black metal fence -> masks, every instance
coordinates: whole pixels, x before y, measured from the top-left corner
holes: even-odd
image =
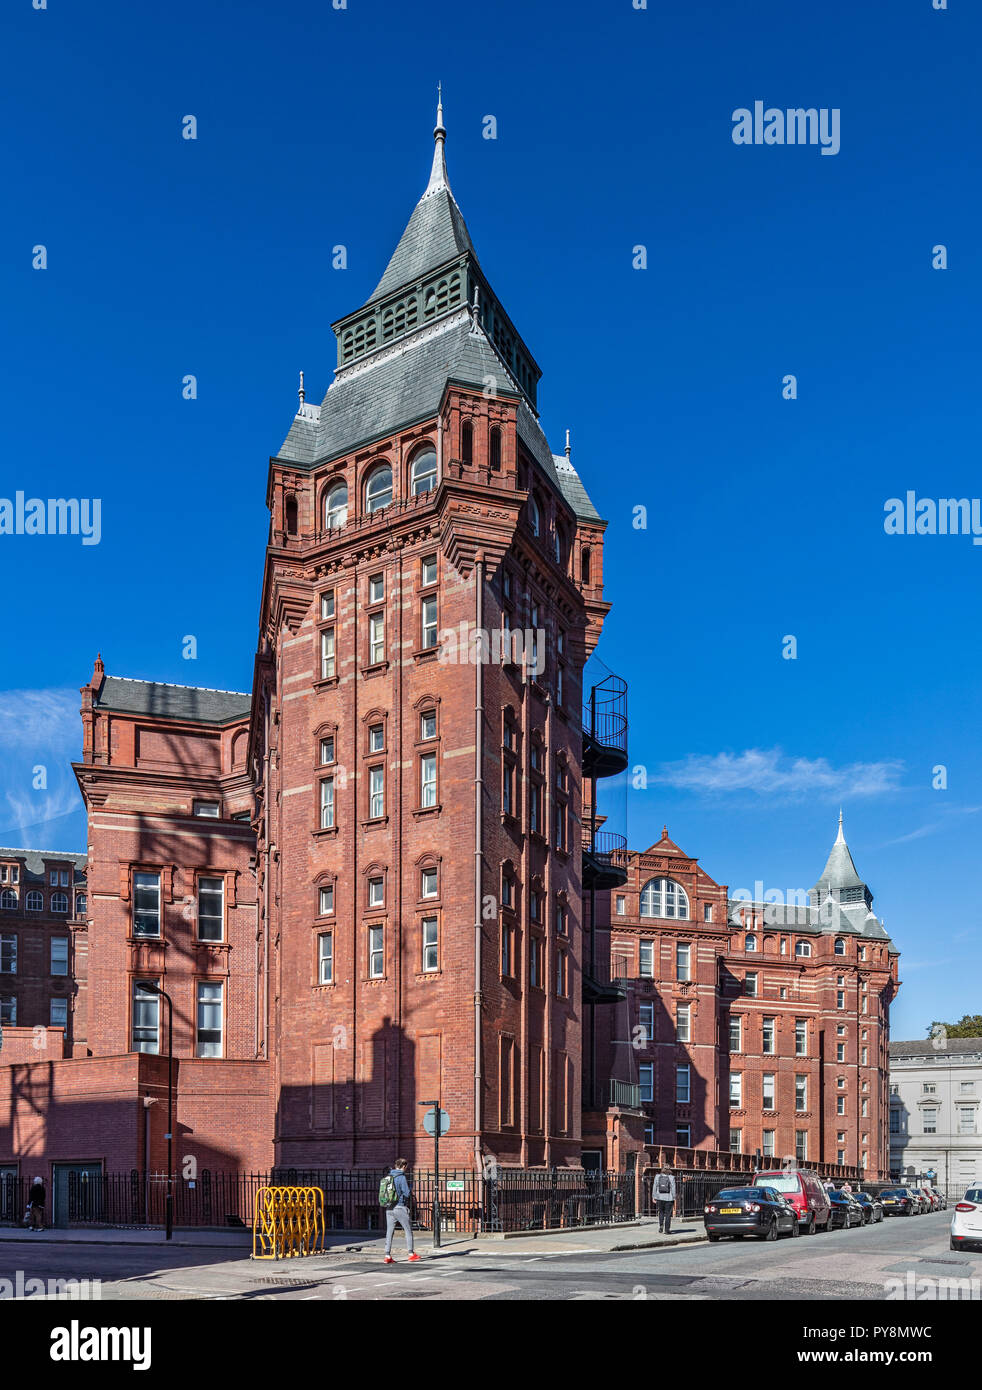
[[[162,1226],[166,1218],[167,1176],[158,1172],[144,1173],[132,1170],[127,1174],[116,1173],[93,1175],[70,1173],[68,1177],[68,1220],[70,1225],[91,1225],[110,1226],[129,1225]],[[268,1174],[228,1172],[203,1170],[194,1181],[176,1177],[173,1186],[173,1225],[183,1227],[252,1226],[255,1192],[269,1181]]]
[[[22,1224],[26,1213],[30,1179],[13,1173],[0,1174],[0,1224]]]

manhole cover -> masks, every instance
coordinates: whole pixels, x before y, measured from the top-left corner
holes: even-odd
[[[259,1284],[264,1285],[282,1287],[315,1288],[319,1287],[319,1281],[312,1281],[300,1278],[280,1277],[266,1277],[256,1280]]]

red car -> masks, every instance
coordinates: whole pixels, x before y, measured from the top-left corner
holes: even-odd
[[[940,1196],[931,1188],[916,1189],[917,1194],[926,1200],[927,1205],[923,1209],[929,1211],[936,1211],[941,1209]]]
[[[807,1170],[784,1169],[758,1172],[753,1177],[753,1186],[764,1186],[777,1190],[795,1209],[801,1234],[813,1234],[818,1230],[830,1230],[831,1205],[824,1184],[817,1174]]]

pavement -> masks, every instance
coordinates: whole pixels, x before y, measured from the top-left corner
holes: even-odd
[[[617,1252],[666,1248],[706,1241],[702,1222],[692,1218],[677,1221],[670,1235],[660,1234],[655,1219],[608,1226],[531,1233],[478,1236],[448,1232],[442,1234],[440,1250],[460,1254],[479,1253],[484,1256],[555,1255]],[[50,1228],[33,1233],[22,1227],[0,1227],[0,1246],[7,1244],[113,1246],[158,1246],[225,1250],[247,1255],[251,1253],[251,1231],[243,1229],[177,1229],[168,1243],[163,1228]],[[383,1255],[385,1237],[376,1233],[326,1232],[324,1255]],[[415,1232],[415,1245],[422,1255],[434,1253],[430,1232]],[[397,1231],[397,1242],[402,1242],[402,1234]]]

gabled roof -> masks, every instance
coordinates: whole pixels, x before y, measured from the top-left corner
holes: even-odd
[[[40,882],[44,880],[46,862],[71,863],[74,867],[73,879],[77,883],[84,883],[87,857],[85,853],[70,851],[49,851],[25,848],[0,848],[0,858],[5,860],[18,859],[23,861],[27,882]]]
[[[93,703],[93,708],[164,718],[221,725],[238,720],[248,715],[252,704],[250,693],[160,683],[126,678],[105,676]]]

